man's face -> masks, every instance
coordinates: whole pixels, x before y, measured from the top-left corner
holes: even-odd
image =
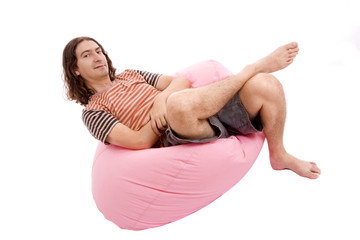
[[[77,59],[77,68],[75,71],[76,74],[82,76],[82,78],[86,80],[86,82],[90,84],[97,81],[97,80],[101,80],[105,77],[109,77],[109,73],[108,66],[106,58],[101,49],[96,43],[92,41],[85,40],[79,43],[75,51]]]

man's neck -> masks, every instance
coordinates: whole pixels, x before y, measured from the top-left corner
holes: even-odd
[[[89,85],[90,85],[92,89],[93,89],[97,92],[99,92],[103,91],[112,86],[112,82],[109,77],[107,77],[101,80],[92,81]]]

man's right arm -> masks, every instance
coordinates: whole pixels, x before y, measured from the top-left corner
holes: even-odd
[[[85,125],[93,136],[98,140],[104,143],[110,143],[119,146],[132,149],[143,149],[152,147],[156,143],[159,138],[154,132],[151,127],[151,123],[150,122],[142,127],[140,130],[136,131],[133,130],[121,123],[112,115],[104,111],[100,110],[84,110],[82,116],[83,121]]]
[[[151,127],[151,123],[150,122],[145,125],[138,131],[133,130],[122,124],[118,123],[115,125],[106,139],[106,142],[119,146],[126,148],[133,149],[145,149],[150,148],[158,141],[159,137],[153,131]]]

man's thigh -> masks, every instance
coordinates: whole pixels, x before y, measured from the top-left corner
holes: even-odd
[[[253,117],[251,118],[247,110],[240,99],[240,95],[236,94],[218,113],[217,115],[222,124],[226,127],[227,131],[232,135],[245,135],[262,131],[263,127],[259,113],[259,112]]]
[[[211,116],[204,124],[205,128],[210,128],[211,134],[206,133],[202,136],[198,129],[193,129],[194,134],[188,128],[189,135],[180,134],[176,132],[170,127],[166,130],[163,139],[163,144],[166,148],[166,146],[170,146],[189,143],[204,143],[209,142],[215,140],[219,138],[225,138],[229,136],[228,132],[225,127],[220,121],[217,116]]]
[[[191,140],[209,138],[216,136],[216,132],[210,124],[208,120],[209,119],[188,119],[182,122],[180,118],[176,118],[176,116],[172,116],[174,117],[169,117],[169,122],[168,122],[171,129],[178,137],[186,139],[193,139]]]

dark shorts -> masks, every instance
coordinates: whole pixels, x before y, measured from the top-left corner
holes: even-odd
[[[215,129],[218,134],[215,137],[203,139],[185,139],[178,136],[170,127],[166,130],[162,140],[165,147],[170,146],[189,143],[204,143],[212,141],[221,138],[226,138],[233,135],[245,135],[253,133],[260,132],[264,129],[259,115],[255,117],[254,121],[250,121],[249,116],[247,112],[240,99],[239,94],[236,94],[217,114],[213,116],[208,119],[210,125]]]

